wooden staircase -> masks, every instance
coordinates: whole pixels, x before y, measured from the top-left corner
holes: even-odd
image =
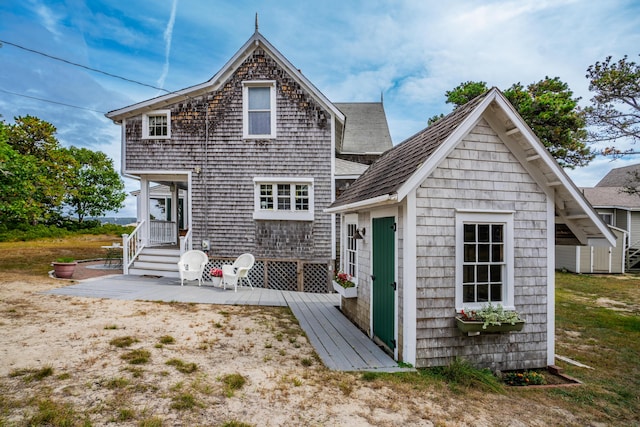
[[[134,275],[143,275],[180,278],[177,265],[180,258],[180,250],[177,248],[169,248],[145,247],[129,269],[129,274]]]

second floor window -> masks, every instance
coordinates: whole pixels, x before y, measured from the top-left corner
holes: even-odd
[[[276,99],[275,82],[265,81],[258,81],[254,82],[245,82],[243,90],[243,134],[244,138],[275,138],[276,114]]]
[[[168,139],[171,135],[171,125],[170,110],[159,110],[147,113],[143,115],[142,126],[142,138],[149,139]]]

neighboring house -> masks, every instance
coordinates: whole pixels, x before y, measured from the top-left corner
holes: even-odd
[[[326,212],[342,214],[342,269],[353,273],[357,286],[357,298],[342,299],[342,310],[357,324],[399,360],[420,367],[446,365],[457,357],[465,357],[477,365],[503,370],[545,367],[554,363],[554,250],[557,224],[583,245],[599,240],[612,244],[614,237],[576,187],[499,90],[494,88],[388,151],[342,193]],[[466,336],[457,329],[454,318],[458,312],[478,309],[489,302],[517,310],[526,322],[522,332]],[[355,229],[365,238],[353,240]]]
[[[254,254],[257,261],[250,274],[252,284],[271,288],[325,292],[329,289],[336,252],[336,216],[324,211],[335,199],[337,178],[352,182],[365,168],[335,157],[345,149],[348,155],[376,156],[391,146],[382,103],[340,104],[346,113],[330,101],[295,67],[262,36],[257,30],[233,57],[207,82],[110,112],[106,116],[122,127],[122,167],[124,176],[140,180],[139,228],[125,241],[125,273],[147,274],[154,268],[157,274],[178,275],[174,257],[190,247],[208,250],[213,267],[246,252]],[[183,215],[157,220],[152,211],[154,199],[151,187],[159,184],[171,190],[166,202],[174,208],[183,200]],[[373,111],[374,128],[385,129],[388,145],[381,147],[378,139],[349,127],[367,128],[367,111]],[[181,229],[180,250],[170,248]],[[181,227],[175,218],[184,219]],[[367,149],[370,140],[374,148]]]
[[[608,224],[616,235],[616,246],[595,246],[581,247],[569,245],[557,248],[556,268],[581,273],[621,273],[640,269],[640,196],[624,192],[624,187],[635,179],[636,173],[640,173],[640,165],[633,165],[613,169],[598,182],[595,187],[581,189],[584,195],[607,225]]]

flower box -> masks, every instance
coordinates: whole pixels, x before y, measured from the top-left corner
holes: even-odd
[[[456,325],[461,332],[466,333],[470,336],[477,335],[481,333],[495,333],[519,331],[523,329],[525,322],[524,320],[518,320],[513,324],[505,322],[499,325],[488,325],[483,329],[484,321],[479,321],[465,320],[459,317],[455,317]]]
[[[338,283],[334,280],[333,282],[332,280],[333,287],[335,291],[345,298],[353,298],[357,297],[357,287],[355,286],[347,288],[345,288]]]

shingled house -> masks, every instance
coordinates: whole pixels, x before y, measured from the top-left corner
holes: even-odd
[[[329,289],[336,252],[336,216],[324,211],[335,199],[337,179],[343,185],[353,181],[367,167],[356,158],[361,155],[369,161],[391,146],[382,103],[334,104],[260,34],[257,30],[232,58],[207,82],[110,112],[106,116],[122,127],[122,167],[124,175],[140,181],[138,227],[125,241],[125,273],[177,276],[176,260],[180,253],[191,247],[208,251],[213,268],[245,252],[253,253],[258,261],[250,273],[252,284],[269,288],[325,292]],[[158,185],[170,191],[165,198],[166,215],[160,220],[153,218],[149,201],[158,202],[150,189]],[[366,125],[372,110],[372,126]],[[382,129],[368,134],[362,130]]]
[[[327,211],[341,214],[344,242],[341,268],[356,277],[357,297],[342,299],[342,310],[357,324],[399,360],[420,367],[446,365],[456,357],[465,357],[477,365],[502,370],[544,367],[554,362],[554,253],[556,226],[561,225],[582,245],[600,240],[613,245],[614,237],[589,204],[499,90],[492,89],[387,152],[341,194]],[[526,322],[523,331],[469,336],[458,330],[454,317],[461,311],[480,308],[490,302],[517,310]],[[362,239],[355,239],[349,230],[357,230]]]
[[[581,189],[585,197],[590,203],[616,236],[616,246],[597,246],[591,245],[587,246],[565,245],[557,247],[556,256],[556,269],[565,269],[569,271],[581,273],[621,273],[640,270],[640,197],[636,194],[629,194],[624,188],[637,180],[636,176],[640,171],[640,164],[611,169],[594,187]]]

